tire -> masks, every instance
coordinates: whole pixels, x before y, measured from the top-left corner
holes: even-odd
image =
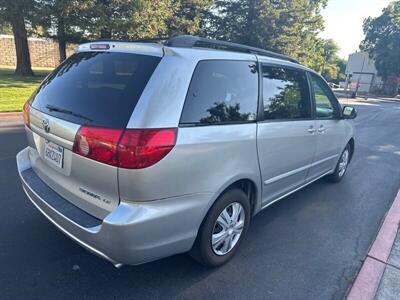
[[[349,144],[347,144],[340,157],[335,169],[334,173],[331,174],[327,176],[328,181],[333,182],[340,182],[343,178],[347,171],[348,166],[351,158],[351,149]],[[346,160],[345,165],[341,164],[345,161],[342,160]],[[344,166],[344,170],[343,167],[343,165]]]
[[[237,188],[232,188],[221,195],[213,205],[206,216],[199,230],[196,240],[192,249],[189,253],[191,257],[201,264],[207,267],[215,267],[223,265],[231,259],[235,254],[249,226],[251,214],[250,201],[244,192]],[[231,219],[227,219],[232,223],[224,229],[220,222],[226,220],[226,214],[220,216],[225,211]],[[237,216],[237,222],[234,221],[233,213],[235,209],[236,214],[239,210],[240,212]],[[212,238],[217,242],[213,247],[212,242]],[[240,233],[239,232],[241,225],[239,224],[244,224]],[[228,222],[222,222],[226,225]]]

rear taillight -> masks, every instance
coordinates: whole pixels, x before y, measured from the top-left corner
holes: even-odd
[[[148,167],[158,162],[170,152],[174,146],[176,141],[176,129],[127,129],[124,133],[119,144],[119,165],[121,168],[134,169],[140,169]]]
[[[79,130],[75,137],[75,141],[73,149],[74,152],[80,155],[109,165],[118,166],[118,159],[117,155],[118,143],[122,133],[122,130],[116,129],[103,128],[95,127],[90,127],[82,126]]]
[[[30,109],[31,111],[30,101],[28,101],[24,104],[23,109],[23,120],[25,125],[29,128],[30,128]]]
[[[176,129],[128,129],[124,130],[82,126],[76,135],[73,151],[78,154],[97,161],[111,165],[129,169],[140,169],[148,167],[155,164],[167,155],[175,145],[177,133]]]

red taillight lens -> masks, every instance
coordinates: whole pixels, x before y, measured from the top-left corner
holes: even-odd
[[[155,164],[167,155],[175,145],[177,133],[176,129],[128,129],[124,130],[82,126],[76,135],[73,151],[78,154],[97,161],[111,165],[129,169],[140,169],[148,167]]]
[[[118,146],[118,142],[120,138],[123,131],[119,129],[115,129],[92,127],[88,127],[82,126],[76,135],[73,150],[76,153],[83,156],[109,165],[118,166],[118,157],[117,152]]]
[[[30,103],[28,100],[24,105],[23,108],[23,116],[24,124],[28,127],[30,128],[30,112],[31,108]]]
[[[136,169],[140,169],[148,167],[158,162],[170,152],[174,146],[176,141],[176,129],[127,129],[124,133],[119,144],[119,165],[121,168]]]

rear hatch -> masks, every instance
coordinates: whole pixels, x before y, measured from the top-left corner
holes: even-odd
[[[145,87],[161,58],[157,56],[107,51],[89,51],[74,54],[64,62],[46,78],[25,106],[24,110],[29,116],[27,135],[30,149],[30,158],[32,166],[37,175],[49,186],[66,199],[87,212],[99,218],[103,218],[119,204],[118,181],[118,167],[101,162],[108,158],[105,152],[91,154],[99,156],[97,160],[91,159],[79,154],[76,143],[80,143],[79,148],[81,152],[86,150],[86,139],[77,140],[77,134],[88,128],[97,134],[100,143],[107,143],[111,133],[123,130],[126,126],[135,107]],[[112,150],[112,145],[108,147]]]

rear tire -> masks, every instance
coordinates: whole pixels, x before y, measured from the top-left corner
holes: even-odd
[[[335,170],[333,174],[327,176],[327,179],[331,182],[340,182],[343,178],[346,173],[351,156],[351,148],[349,144],[347,144],[341,155],[339,160],[336,166]]]
[[[234,256],[249,226],[251,213],[251,209],[249,199],[243,191],[237,188],[234,188],[227,191],[219,197],[209,211],[200,228],[194,245],[191,251],[189,252],[190,256],[203,265],[209,267],[216,267],[224,264]]]

